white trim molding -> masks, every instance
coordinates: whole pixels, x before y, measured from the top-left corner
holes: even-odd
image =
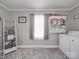
[[[59,48],[59,46],[57,45],[19,45],[18,48]]]
[[[74,5],[72,8],[64,9],[11,9],[4,5],[0,3],[0,6],[8,10],[9,11],[37,11],[42,10],[43,11],[47,11],[52,10],[50,11],[55,10],[66,10],[67,11],[72,10],[79,6],[79,4]]]
[[[61,10],[68,11],[72,9],[9,9],[9,11],[52,11],[56,10],[54,11],[59,10],[57,11]]]
[[[72,10],[79,6],[79,4],[77,4],[70,9]]]
[[[9,8],[8,8],[4,5],[0,3],[0,6],[4,8],[9,11]]]

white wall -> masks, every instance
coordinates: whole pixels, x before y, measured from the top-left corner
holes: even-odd
[[[58,41],[59,41],[58,38],[58,34],[49,34],[49,40],[37,41],[39,40],[30,40],[30,13],[34,13],[45,14],[47,13],[48,15],[49,11],[43,11],[45,10],[41,11],[16,11],[10,12],[12,11],[7,11],[7,10],[1,7],[0,8],[0,14],[4,21],[5,19],[6,23],[6,26],[10,26],[10,24],[6,21],[9,20],[7,21],[12,20],[10,21],[18,20],[18,16],[26,16],[27,18],[27,23],[23,23],[21,24],[20,22],[20,25],[17,21],[17,39],[18,45],[58,45],[59,44]],[[62,10],[60,11],[52,11],[52,13],[62,14],[63,15],[67,15],[68,16],[67,20],[69,20],[69,15],[70,15],[68,11],[64,11]],[[69,27],[69,26],[68,25],[68,27]]]
[[[58,45],[59,44],[58,41],[58,34],[49,34],[49,40],[45,40],[41,41],[37,40],[30,40],[30,13],[35,13],[44,14],[48,13],[47,14],[50,12],[46,11],[13,11],[15,12],[11,12],[12,18],[12,20],[18,20],[18,16],[26,16],[27,18],[27,23],[18,23],[17,21],[17,39],[18,45]],[[53,13],[61,14],[66,15],[70,14],[69,13],[68,11],[53,11]],[[67,20],[68,20],[68,19],[67,18]]]
[[[77,7],[70,12],[70,25],[72,30],[79,30],[79,19],[73,19],[73,16],[77,14],[78,12],[79,14],[79,6]]]
[[[4,21],[11,20],[10,14],[9,11],[4,8],[0,6],[0,16]],[[6,26],[10,26],[10,24],[6,22],[5,24]]]
[[[0,6],[0,15],[3,19],[4,20],[10,20],[10,15],[9,11],[4,8]]]
[[[49,11],[43,11],[45,10],[41,11],[16,11],[10,12],[12,11],[7,11],[7,10],[1,7],[0,8],[0,14],[3,19],[6,20],[6,25],[6,26],[10,26],[10,25],[7,21],[8,20],[15,21],[13,20],[18,20],[18,16],[26,16],[27,18],[27,23],[22,23],[22,24],[17,22],[17,39],[18,45],[58,45],[59,44],[58,41],[59,43],[58,34],[49,34],[49,40],[37,41],[39,40],[30,40],[30,13],[34,13],[45,14],[47,13],[48,15]],[[62,14],[63,15],[67,15],[68,16],[67,20],[69,21],[70,18],[69,17],[70,15],[68,11],[64,11],[63,10],[59,11],[52,11],[52,13]],[[67,27],[70,28],[70,26]],[[69,24],[68,21],[67,23]]]

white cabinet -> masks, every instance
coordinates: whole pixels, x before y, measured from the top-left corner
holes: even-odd
[[[59,47],[62,52],[71,59],[79,59],[79,46],[78,48],[79,43],[79,39],[75,37],[70,36],[65,34],[60,34],[59,37]]]
[[[66,56],[70,57],[70,51],[71,41],[70,43],[71,39],[70,41],[69,38],[65,35],[61,34],[60,36],[59,34],[59,48],[60,48],[63,53],[64,51],[64,53]]]
[[[71,57],[69,58],[74,59],[79,59],[79,39],[77,38],[72,38],[71,41]]]

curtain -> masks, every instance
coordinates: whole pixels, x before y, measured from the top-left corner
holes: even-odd
[[[30,39],[34,39],[34,14],[30,14]]]
[[[49,25],[48,19],[49,21],[49,15],[47,14],[45,14],[45,18],[44,29],[44,40],[48,40],[49,38],[49,28],[48,23]]]

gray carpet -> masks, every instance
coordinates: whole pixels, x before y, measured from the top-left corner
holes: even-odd
[[[10,53],[6,55],[5,54],[5,59],[68,59],[59,49],[45,48],[34,48],[36,49],[32,48],[27,48],[29,49],[18,49],[17,51]]]

